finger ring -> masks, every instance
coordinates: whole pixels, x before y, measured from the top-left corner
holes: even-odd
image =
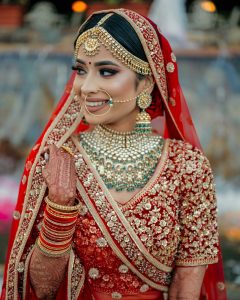
[[[59,148],[61,148],[67,152],[72,156],[74,156],[74,155],[70,148],[66,146],[62,146]]]

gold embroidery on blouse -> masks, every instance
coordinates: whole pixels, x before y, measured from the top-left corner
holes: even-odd
[[[161,263],[171,264],[176,256],[176,250],[179,242],[178,239],[181,238],[181,243],[178,252],[177,263],[198,261],[199,264],[206,263],[213,263],[217,261],[217,240],[215,210],[216,210],[214,189],[212,173],[207,160],[200,151],[193,148],[190,144],[180,141],[172,140],[169,145],[168,152],[168,157],[166,167],[159,181],[151,187],[139,202],[135,202],[135,206],[130,209],[129,215],[125,211],[125,216],[135,232],[139,229],[144,233],[139,237],[143,243],[151,242],[147,236],[153,236],[153,245],[149,245],[154,256],[158,257]],[[95,198],[99,211],[93,210],[89,211],[95,218],[101,211],[101,205],[107,204],[104,193],[107,191],[100,192],[99,183],[93,175],[92,171],[85,163],[81,154],[79,154],[84,173],[82,189],[88,193],[92,188],[94,192],[97,186],[99,195]],[[108,228],[100,229],[104,234],[110,230],[114,229],[114,223],[117,219],[117,215],[113,214],[114,220],[107,221]],[[181,226],[183,230],[180,237],[180,228],[177,217],[181,208],[182,217]],[[84,195],[86,204],[90,202],[89,195]],[[179,198],[180,192],[190,196]],[[188,204],[193,211],[184,216],[188,211]],[[140,222],[145,222],[145,228],[139,226]],[[198,234],[194,233],[199,223],[199,229]],[[185,236],[184,229],[184,225],[189,234]],[[159,246],[159,252],[157,253],[154,247]],[[203,245],[201,241],[207,241],[209,244]],[[149,212],[145,215],[141,214],[144,210]],[[135,212],[140,215],[140,218],[134,215]],[[99,215],[100,224],[103,224],[100,215]],[[209,226],[214,226],[212,233]],[[201,240],[201,236],[206,237]],[[126,243],[132,242],[130,239]],[[106,210],[103,206],[102,211]],[[154,212],[151,216],[150,212]]]
[[[126,256],[122,254],[122,253],[116,245],[113,240],[103,222],[102,222],[98,212],[96,210],[92,204],[90,199],[86,193],[86,192],[83,186],[79,180],[77,180],[77,188],[79,191],[84,201],[90,212],[97,224],[103,234],[109,245],[113,250],[114,252],[123,263],[135,274],[141,279],[152,287],[158,290],[164,291],[168,291],[168,287],[161,285],[158,284],[149,279],[142,274],[127,260]]]
[[[159,269],[168,272],[169,272],[173,269],[171,267],[162,264],[152,256],[138,237],[133,230],[121,211],[121,210],[116,202],[112,197],[109,191],[106,187],[100,176],[91,163],[85,151],[76,139],[77,138],[72,138],[75,143],[75,144],[86,161],[91,171],[94,175],[102,189],[104,192],[108,201],[111,205],[121,221],[122,224],[129,234],[137,246],[143,254],[149,261],[150,262]],[[143,190],[136,194],[136,198],[145,193],[151,185],[154,180],[159,176],[159,172],[155,172],[153,176],[143,189]],[[158,164],[157,169],[159,170],[164,162],[165,157],[166,159],[166,155],[162,156]],[[165,141],[166,146],[164,145],[165,150],[166,152],[168,141]]]

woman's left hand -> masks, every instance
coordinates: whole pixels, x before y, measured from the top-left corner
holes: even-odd
[[[75,169],[75,165],[73,157],[67,152],[61,148],[57,148],[56,145],[50,145],[45,151],[44,156],[48,156],[47,163],[43,170],[43,176],[45,180],[48,187],[48,195],[51,201],[61,205],[73,205],[76,195],[76,179],[77,177]]]

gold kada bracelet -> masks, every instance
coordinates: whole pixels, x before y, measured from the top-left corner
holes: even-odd
[[[80,209],[81,205],[80,201],[77,198],[78,203],[77,205],[69,206],[65,205],[61,205],[54,202],[49,199],[47,195],[45,198],[45,202],[52,208],[63,212],[69,212],[78,211]]]

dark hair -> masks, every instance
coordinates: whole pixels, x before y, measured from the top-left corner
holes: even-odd
[[[126,49],[131,53],[142,60],[147,61],[147,57],[146,56],[143,48],[138,36],[131,25],[123,17],[115,13],[107,19],[101,26],[116,40]],[[82,34],[85,31],[95,26],[102,17],[106,15],[106,13],[102,13],[100,14],[96,14],[91,17],[84,25],[79,32],[74,42],[74,49],[75,47],[78,36]],[[137,74],[137,78],[140,80],[146,76],[140,75],[142,74]]]

